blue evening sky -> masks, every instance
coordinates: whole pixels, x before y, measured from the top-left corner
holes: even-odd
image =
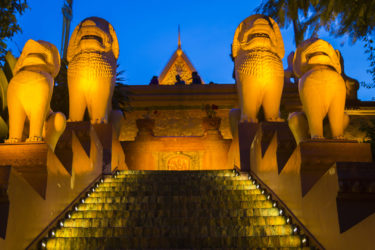
[[[73,0],[73,17],[70,33],[78,23],[86,17],[95,16],[101,17],[109,21],[113,26],[117,34],[120,46],[120,54],[119,59],[120,69],[125,70],[126,84],[148,84],[153,75],[159,75],[177,47],[177,30],[180,23],[181,31],[182,48],[206,83],[212,81],[216,83],[234,83],[232,76],[233,64],[229,56],[234,33],[237,26],[242,20],[254,13],[254,9],[260,4],[261,0],[150,0],[106,0]],[[23,16],[19,17],[19,22],[23,32],[14,36],[8,43],[13,53],[18,57],[27,39],[43,40],[48,41],[56,45],[59,50],[61,46],[62,26],[63,18],[61,8],[64,0],[27,0],[30,7]],[[340,50],[344,56],[346,74],[361,81],[371,82],[371,77],[366,71],[369,65],[362,43],[358,42],[354,45],[350,45],[347,38],[333,38],[322,32],[321,37],[331,43],[335,48]],[[291,28],[282,31],[285,48],[284,68],[286,68],[286,57],[295,47],[293,40],[293,33]],[[361,87],[359,91],[359,97],[363,100],[371,100],[375,95],[375,89],[368,90]]]

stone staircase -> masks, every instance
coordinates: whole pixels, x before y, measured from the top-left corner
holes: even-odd
[[[245,176],[239,175],[230,170],[218,171],[122,171],[111,177],[105,178],[103,182],[95,186],[79,204],[75,206],[73,210],[66,215],[66,219],[59,222],[59,227],[50,231],[49,236],[41,242],[42,248],[53,249],[114,249],[137,248],[251,248],[280,248],[297,249],[306,248],[306,238],[298,234],[288,218],[280,215],[280,211],[270,199]]]

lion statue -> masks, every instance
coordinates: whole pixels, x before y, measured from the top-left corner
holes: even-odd
[[[50,103],[52,95],[54,83],[54,79],[60,70],[60,56],[56,47],[51,43],[44,41],[35,41],[30,39],[26,43],[13,71],[14,76],[10,81],[7,92],[7,99],[9,115],[9,139],[5,141],[8,143],[17,143],[22,141],[25,121],[28,121],[29,129],[28,137],[25,141],[30,142],[42,141],[44,137],[54,151],[54,149],[58,139],[65,128],[65,116],[61,113],[53,113],[50,109]]]
[[[119,46],[116,34],[111,24],[99,17],[89,17],[81,22],[74,30],[70,39],[67,52],[68,70],[69,108],[69,121],[83,121],[86,106],[92,123],[107,123],[109,114],[111,110],[111,101],[114,89],[116,76],[116,66],[119,53]]]
[[[279,110],[284,80],[284,74],[283,65],[281,60],[284,56],[284,46],[282,37],[277,23],[271,18],[260,14],[256,14],[245,19],[236,29],[232,46],[232,54],[235,64],[235,75],[241,110],[241,121],[257,123],[258,121],[257,117],[260,107],[263,107],[266,122],[267,121],[281,121],[279,114]]]
[[[300,98],[302,103],[304,112],[300,112],[291,114],[288,123],[298,143],[306,138],[310,134],[311,139],[323,139],[323,119],[328,116],[332,139],[342,139],[345,127],[349,124],[349,117],[344,113],[346,96],[346,87],[345,82],[341,74],[340,53],[336,50],[327,42],[321,39],[315,38],[310,38],[299,45],[295,53],[293,61],[293,69],[296,76],[300,78],[298,86]]]

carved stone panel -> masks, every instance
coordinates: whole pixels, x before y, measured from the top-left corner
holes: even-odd
[[[156,152],[155,154],[157,161],[157,170],[173,170],[177,171],[192,170],[200,170],[202,163],[201,157],[202,159],[203,152],[197,151],[178,151],[176,152]]]

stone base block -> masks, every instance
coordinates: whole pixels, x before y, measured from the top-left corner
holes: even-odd
[[[342,233],[346,231],[361,221],[374,213],[375,213],[375,163],[338,162],[336,163],[339,186],[339,191],[336,200],[339,219],[340,231]]]
[[[272,140],[275,135],[277,136],[277,143],[276,156],[278,168],[278,173],[280,173],[289,159],[296,147],[296,144],[292,133],[290,130],[287,122],[261,122],[262,134],[261,143],[262,157],[263,157],[269,146]]]
[[[336,140],[312,140],[310,141],[305,141],[300,143],[301,163],[300,175],[301,177],[302,194],[304,197],[312,187],[335,162],[371,162],[372,158],[370,144],[364,143],[357,143],[356,141]]]
[[[255,138],[257,132],[260,127],[260,123],[258,123],[239,122],[241,123],[238,123],[238,135],[239,141],[240,153],[241,171],[249,172],[250,170],[250,149],[253,142]]]
[[[47,158],[48,150],[49,146],[43,142],[38,143],[28,143],[6,144],[0,144],[0,167],[5,166],[12,166],[33,188],[41,197],[45,198],[47,181]]]

